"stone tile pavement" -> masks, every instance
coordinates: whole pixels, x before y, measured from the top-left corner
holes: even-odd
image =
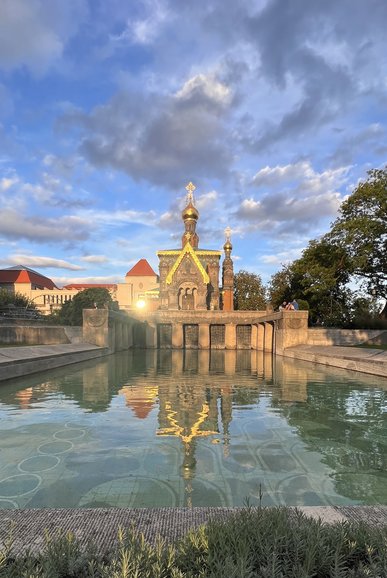
[[[0,510],[0,548],[5,544],[12,530],[13,542],[13,549],[15,553],[24,551],[28,548],[37,552],[44,544],[44,535],[47,530],[52,537],[59,531],[72,531],[84,545],[91,539],[101,551],[111,547],[116,540],[119,528],[133,528],[143,533],[146,539],[152,543],[158,535],[170,542],[182,537],[191,529],[196,528],[212,519],[223,520],[237,510],[236,508],[209,508],[176,508],[122,509],[118,508],[76,509],[46,509]],[[387,525],[387,507],[363,507],[359,506],[339,507],[304,507],[298,508],[308,516],[321,519],[325,523],[360,520],[373,525]]]

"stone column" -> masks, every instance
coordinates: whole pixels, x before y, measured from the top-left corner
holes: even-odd
[[[225,329],[225,348],[228,349],[236,349],[236,328],[235,324],[227,323],[226,322]]]
[[[209,349],[210,344],[209,325],[210,324],[206,324],[202,323],[200,324],[199,325],[199,348],[202,349]]]
[[[178,349],[183,348],[183,324],[179,323],[173,323],[172,328],[172,348]]]
[[[261,351],[263,351],[264,347],[264,334],[265,332],[264,327],[264,323],[258,323],[257,330],[257,349]]]
[[[258,348],[257,342],[258,340],[258,328],[256,324],[252,324],[251,339],[251,348],[255,350]]]
[[[123,323],[122,330],[122,337],[123,343],[122,341],[123,349],[126,350],[129,348],[128,334],[129,324],[127,323]]]
[[[156,324],[152,324],[148,323],[146,329],[146,347],[149,348],[157,348],[157,328]]]
[[[264,351],[272,352],[273,348],[273,324],[269,322],[265,322],[264,327],[265,327],[264,334]]]
[[[251,370],[252,374],[255,374],[257,371],[258,366],[257,361],[257,352],[256,350],[251,352]]]
[[[114,325],[115,327],[115,351],[121,351],[123,350],[122,337],[122,323],[117,321],[116,321]]]
[[[131,321],[127,326],[127,339],[128,349],[131,349],[133,346],[133,324]]]

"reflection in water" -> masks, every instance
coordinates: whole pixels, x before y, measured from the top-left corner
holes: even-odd
[[[53,371],[43,377],[33,376],[2,385],[0,389],[0,507],[159,506],[242,505],[245,498],[258,499],[260,484],[264,493],[263,504],[306,504],[387,503],[387,412],[386,381],[381,379],[375,389],[374,378],[280,358],[259,352],[242,351],[158,350],[137,350]]]

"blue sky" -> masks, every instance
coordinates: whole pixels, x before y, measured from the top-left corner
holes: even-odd
[[[157,271],[156,250],[179,247],[183,227],[180,214],[185,198],[185,185],[193,180],[200,217],[198,227],[201,248],[220,249],[224,242],[224,228],[231,226],[236,270],[242,269],[261,274],[264,282],[285,263],[298,257],[308,241],[327,231],[343,200],[370,169],[387,164],[387,2],[383,0],[205,0],[130,0],[0,0],[0,268],[20,264],[33,267],[61,285],[69,281],[120,282],[134,263],[144,256]]]

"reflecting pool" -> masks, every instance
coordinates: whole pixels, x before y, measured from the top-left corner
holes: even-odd
[[[242,506],[247,500],[253,505],[302,505],[387,504],[387,380],[249,351],[202,351],[136,350],[0,384],[0,508],[97,507]]]

